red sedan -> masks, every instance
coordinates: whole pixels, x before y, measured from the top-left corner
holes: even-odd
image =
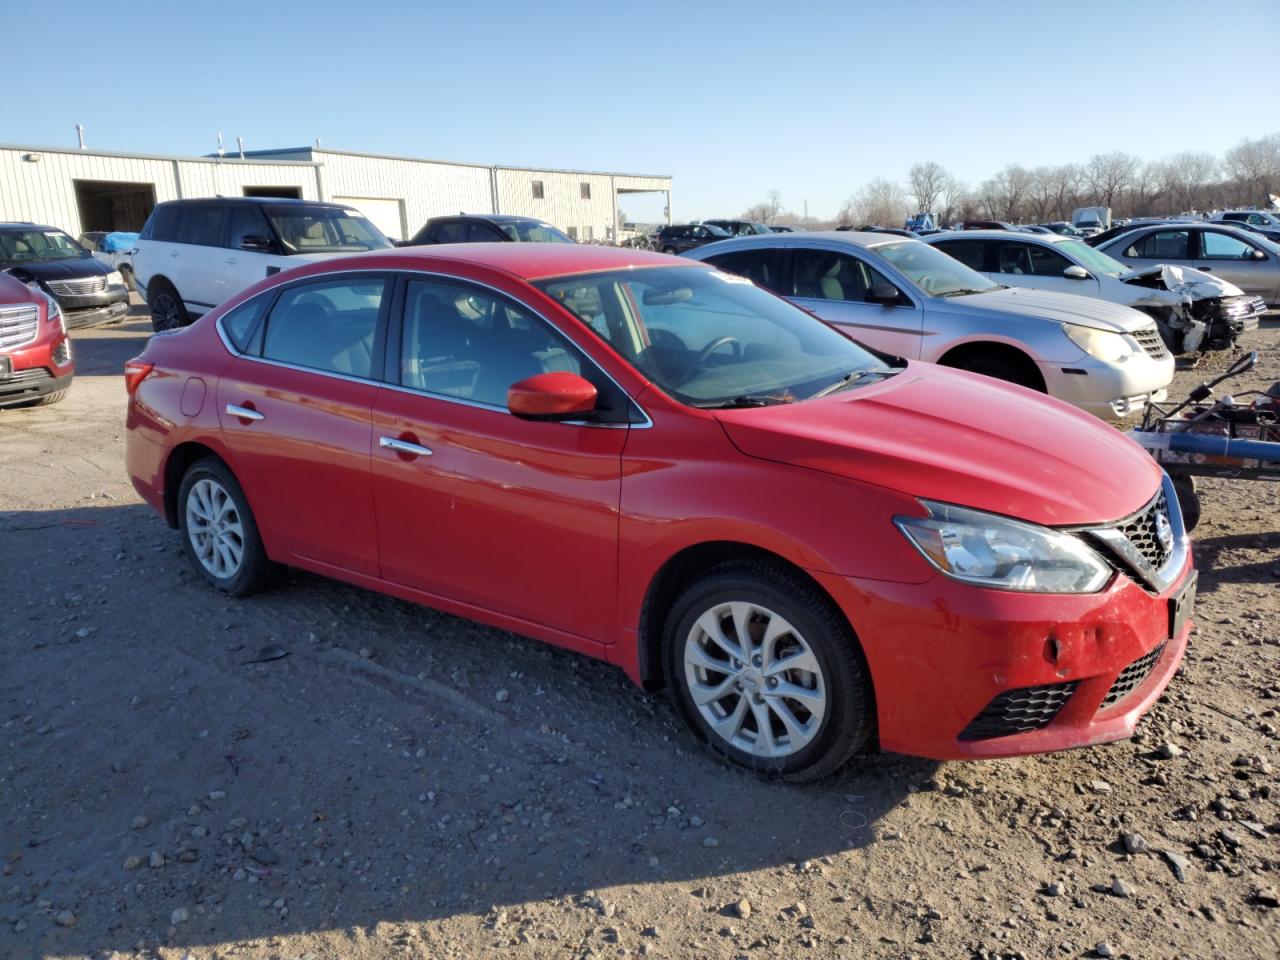
[[[56,300],[36,288],[31,287],[0,271],[0,408],[51,404],[63,399],[70,386],[75,373],[65,321]]]
[[[928,364],[885,360],[772,294],[701,264],[641,252],[576,245],[472,244],[362,255],[305,266],[262,282],[185,329],[156,336],[128,367],[128,467],[139,494],[177,528],[196,568],[215,588],[239,596],[265,585],[275,564],[297,566],[616,662],[647,689],[666,685],[695,734],[728,759],[764,774],[806,781],[832,772],[871,746],[939,758],[990,757],[1067,748],[1126,737],[1169,680],[1185,651],[1195,575],[1177,501],[1157,464],[1119,432],[1059,402],[1014,386]]]

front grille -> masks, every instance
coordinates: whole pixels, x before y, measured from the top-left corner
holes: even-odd
[[[1239,296],[1222,298],[1221,309],[1230,318],[1266,313],[1266,305],[1264,299],[1258,296],[1241,295]]]
[[[1165,530],[1171,531],[1168,506],[1166,496],[1162,488],[1161,492],[1148,508],[1115,529],[1122,534],[1143,557],[1154,570],[1159,571],[1164,565],[1169,556],[1170,551],[1159,535],[1159,522],[1162,517]]]
[[[1164,342],[1156,326],[1152,325],[1134,332],[1132,335],[1137,342],[1148,355],[1157,360],[1166,359],[1169,355]]]
[[[33,304],[23,304],[8,306],[0,306],[0,348],[14,348],[23,346],[35,340],[38,332],[39,319],[37,307]]]
[[[1145,682],[1159,660],[1165,648],[1163,643],[1150,652],[1127,666],[1119,675],[1099,708],[1105,709],[1121,701]]]
[[[107,289],[107,278],[102,276],[88,278],[57,281],[49,281],[48,286],[51,292],[58,296],[80,296],[102,292]]]
[[[1040,729],[1050,724],[1075,691],[1075,681],[1066,683],[1010,690],[996,696],[968,725],[958,737],[962,740],[982,740]]]

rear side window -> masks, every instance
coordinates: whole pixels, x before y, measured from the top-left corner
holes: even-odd
[[[1136,240],[1123,251],[1123,256],[1144,259],[1179,260],[1189,259],[1190,235],[1188,230],[1156,231]]]
[[[495,242],[503,240],[502,235],[493,227],[486,223],[475,221],[469,224],[468,237],[468,242]]]
[[[386,287],[385,279],[355,278],[300,285],[283,292],[268,316],[262,350],[262,357],[316,370],[371,380],[377,322]]]
[[[199,204],[190,206],[180,241],[189,244],[207,246],[222,246],[223,236],[226,215],[226,206],[219,204]]]
[[[179,240],[182,222],[185,218],[186,206],[181,204],[170,204],[157,207],[148,221],[143,238],[158,241],[175,242]]]
[[[989,245],[979,240],[954,240],[935,244],[936,247],[948,255],[960,261],[972,269],[979,272],[988,272],[985,263],[985,253]]]
[[[262,326],[260,322],[270,299],[270,295],[261,295],[228,312],[220,321],[223,331],[240,353],[257,354],[260,350],[262,338]]]
[[[455,221],[442,223],[434,227],[431,233],[432,239],[438,243],[456,243],[467,242],[468,223]]]

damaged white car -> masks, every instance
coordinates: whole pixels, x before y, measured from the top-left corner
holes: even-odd
[[[1004,231],[969,231],[921,238],[995,281],[1012,286],[1050,290],[1098,298],[1144,311],[1153,317],[1168,348],[1175,354],[1230,348],[1242,332],[1256,328],[1267,307],[1261,298],[1245,295],[1240,288],[1211,274],[1187,267],[1162,265],[1136,270],[1075,238],[1053,235],[1012,235]]]

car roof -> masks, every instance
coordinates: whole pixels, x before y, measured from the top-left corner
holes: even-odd
[[[693,261],[636,249],[588,244],[483,242],[406,247],[348,255],[322,262],[336,270],[351,269],[357,264],[366,268],[413,269],[412,261],[447,262],[480,266],[500,270],[527,281],[575,274],[641,267],[686,267],[703,266]]]
[[[1039,233],[1020,231],[1012,231],[991,229],[977,230],[951,231],[938,234],[930,234],[925,242],[935,241],[945,239],[976,239],[1028,241],[1038,241],[1044,243],[1061,243],[1078,239],[1079,238],[1052,233]]]
[[[351,209],[350,205],[330,202],[297,198],[263,197],[199,197],[197,198],[185,198],[167,201],[156,204],[157,207],[166,205],[224,203],[262,205],[267,204],[273,204],[319,206],[341,209]]]
[[[704,251],[738,249],[758,245],[764,246],[775,245],[793,247],[819,240],[867,249],[897,243],[924,242],[916,238],[881,232],[845,231],[804,231],[789,235],[775,233],[728,238],[698,248],[694,253],[700,257]]]
[[[472,220],[493,223],[506,223],[527,221],[541,223],[545,222],[533,216],[493,214],[458,214],[454,215],[444,215],[431,218],[430,222],[434,222],[450,220]]]
[[[62,228],[30,222],[15,221],[13,222],[0,222],[0,230],[57,230],[61,231]]]

